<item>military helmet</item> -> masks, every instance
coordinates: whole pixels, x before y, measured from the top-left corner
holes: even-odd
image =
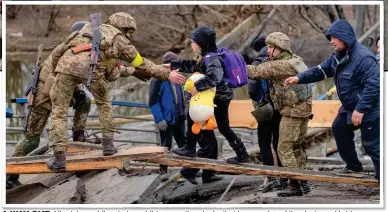
[[[266,103],[266,104],[260,107],[256,104],[255,110],[251,112],[254,117],[255,117],[258,122],[267,121],[271,119],[273,115],[274,111],[272,105],[270,103]]]
[[[266,41],[265,41],[267,45],[271,44],[276,46],[283,50],[287,51],[291,53],[292,53],[291,48],[291,43],[289,38],[286,34],[279,32],[273,32],[267,36]]]
[[[72,25],[71,30],[72,32],[81,30],[84,26],[85,25],[89,23],[90,22],[84,21],[79,21],[77,22],[76,22]]]
[[[125,33],[129,32],[132,33],[136,31],[136,22],[134,18],[129,14],[125,12],[118,12],[111,15],[108,20],[107,23],[121,30]]]

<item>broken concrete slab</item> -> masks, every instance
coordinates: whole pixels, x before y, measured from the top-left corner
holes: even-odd
[[[34,183],[30,184],[26,184],[16,188],[10,189],[6,191],[6,203],[9,204],[23,204],[29,202],[29,201],[42,193],[48,189],[45,186],[40,183]]]
[[[183,183],[173,183],[162,190],[157,191],[158,199],[164,203],[170,203],[183,202],[187,203],[193,199],[199,198],[203,199],[203,198],[215,195],[222,194],[236,175],[219,175],[224,177],[224,179],[219,181],[208,184],[201,184],[202,181],[201,178],[196,178],[200,185],[194,185],[186,181],[182,184]],[[262,183],[265,177],[261,176],[238,176],[231,189],[232,190],[239,187],[258,185]]]
[[[155,174],[146,176],[138,177],[133,177],[121,176],[118,171],[118,169],[110,169],[93,176],[84,180],[86,188],[86,195],[85,204],[130,204],[138,201],[140,197],[154,181],[159,175]]]
[[[48,188],[49,188],[60,182],[61,182],[67,179],[73,175],[75,174],[73,173],[69,172],[71,173],[65,173],[45,174],[33,174],[32,176],[28,175],[20,175],[20,182],[23,184],[25,184],[40,183],[44,186]]]
[[[74,176],[68,179],[67,179],[62,182],[57,184],[39,195],[31,200],[26,203],[28,204],[80,204],[84,202],[85,196],[85,184],[77,177]]]

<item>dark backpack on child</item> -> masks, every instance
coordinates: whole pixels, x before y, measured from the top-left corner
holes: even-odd
[[[225,71],[223,79],[224,80],[228,83],[229,87],[234,88],[242,87],[248,83],[248,76],[246,68],[246,64],[243,57],[238,53],[232,50],[230,50],[226,48],[220,48],[216,50],[218,51],[209,53],[204,57],[204,62],[206,66],[209,62],[209,58],[212,56],[221,56],[223,60],[225,67]]]

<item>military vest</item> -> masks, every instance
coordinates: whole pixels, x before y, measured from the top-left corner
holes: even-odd
[[[290,86],[286,88],[282,85],[278,85],[270,81],[270,86],[272,87],[271,92],[271,97],[273,101],[276,110],[281,111],[284,107],[288,106],[293,107],[300,102],[308,101],[312,99],[312,88],[311,84],[299,84]],[[287,60],[287,61],[295,71],[295,74],[304,73],[308,68],[304,63],[298,56],[294,55],[293,57]]]
[[[55,72],[59,72],[72,75],[81,77],[86,78],[88,72],[90,61],[90,51],[92,47],[91,40],[92,42],[92,28],[91,24],[87,24],[66,44],[71,48],[62,55],[63,59],[58,64],[58,68]],[[106,74],[105,71],[112,71],[115,66],[115,58],[107,58],[106,55],[113,55],[108,51],[111,51],[113,45],[113,41],[116,36],[123,33],[119,29],[107,24],[101,24],[100,27],[101,38],[100,47],[100,60],[98,64],[94,78]],[[69,67],[74,67],[71,69],[67,68]]]

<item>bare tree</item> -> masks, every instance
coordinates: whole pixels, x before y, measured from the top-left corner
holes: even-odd
[[[48,25],[46,30],[45,37],[48,37],[53,28],[54,25],[56,25],[55,22],[56,17],[58,16],[62,7],[62,5],[53,5],[52,8],[49,21]]]

